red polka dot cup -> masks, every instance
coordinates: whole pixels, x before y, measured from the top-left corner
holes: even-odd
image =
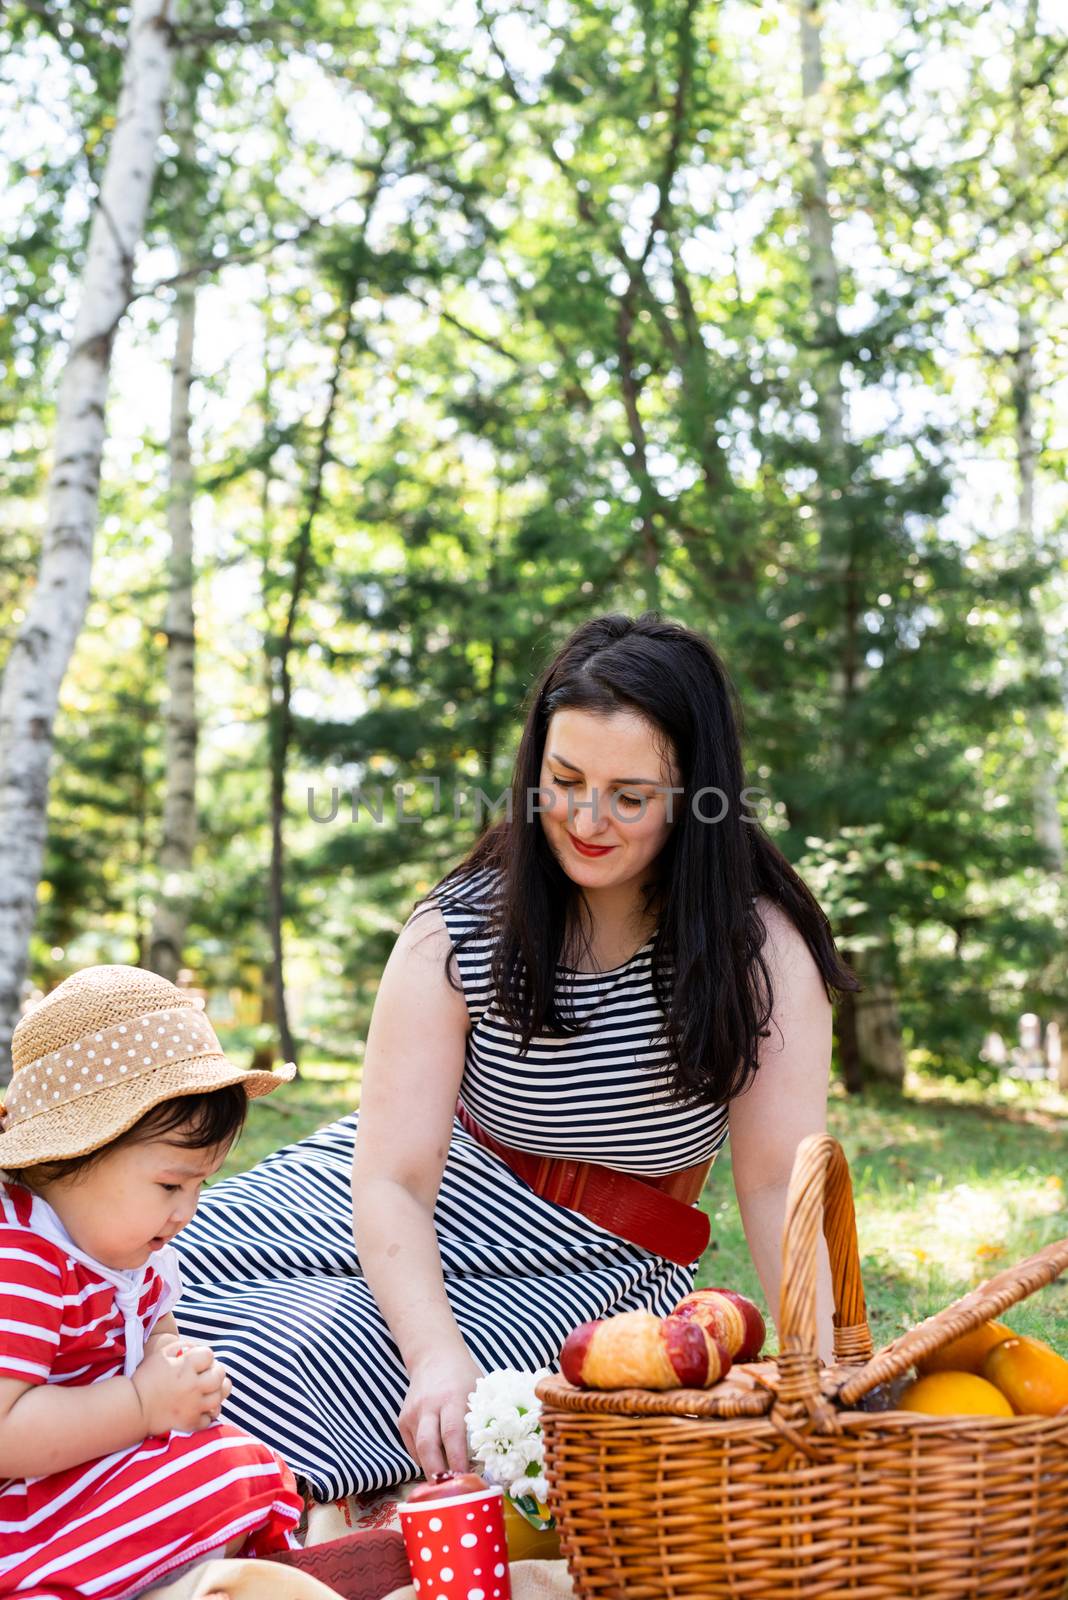
[[[419,1600],[512,1600],[503,1514],[503,1491],[498,1487],[490,1487],[476,1474],[440,1474],[415,1489],[398,1509],[414,1586]]]

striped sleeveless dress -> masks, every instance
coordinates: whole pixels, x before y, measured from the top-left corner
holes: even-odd
[[[182,1261],[181,1329],[212,1344],[234,1381],[225,1415],[276,1448],[320,1500],[387,1487],[418,1475],[396,1425],[408,1382],[399,1353],[360,1269],[352,1238],[350,1177],[357,1112],[208,1190],[193,1221],[174,1242]],[[471,933],[455,955],[470,1019],[460,1097],[478,1122],[501,1141],[534,1153],[603,1163],[629,1172],[655,1174],[708,1160],[727,1137],[727,1107],[679,1107],[667,1094],[664,1051],[654,1040],[663,1018],[652,989],[652,939],[619,968],[593,975],[559,967],[558,982],[571,997],[581,1032],[533,1038],[527,1054],[497,1011],[489,972],[493,939],[484,925],[496,884],[487,870],[438,892],[437,901],[452,941]],[[469,1348],[482,1368],[553,1366],[568,1331],[584,1320],[638,1308],[664,1314],[692,1287],[693,1269],[675,1265],[538,1196],[501,1161],[472,1139],[456,1121],[434,1216],[449,1302]]]

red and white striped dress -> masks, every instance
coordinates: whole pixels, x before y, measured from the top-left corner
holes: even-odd
[[[302,1510],[291,1471],[274,1451],[222,1421],[196,1433],[169,1433],[44,1478],[0,1480],[0,1596],[31,1600],[123,1600],[167,1579],[176,1569],[216,1554],[236,1537],[247,1536],[242,1555],[261,1556],[296,1547],[292,1531]],[[0,1376],[34,1384],[83,1385],[122,1375],[126,1356],[125,1323],[114,1285],[30,1226],[34,1198],[21,1186],[0,1184]],[[146,1336],[172,1296],[151,1264],[144,1271],[137,1312]]]

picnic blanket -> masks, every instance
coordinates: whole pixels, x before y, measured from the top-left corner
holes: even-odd
[[[294,1568],[267,1561],[240,1558],[213,1560],[188,1569],[169,1585],[148,1591],[139,1600],[197,1600],[213,1591],[225,1593],[232,1600],[337,1600],[336,1592],[311,1576]]]
[[[512,1600],[573,1600],[575,1593],[564,1560],[553,1561],[529,1560],[510,1564]],[[419,1600],[416,1589],[410,1585],[391,1593],[385,1600]]]
[[[222,1559],[202,1564],[184,1574],[172,1584],[152,1591],[141,1600],[197,1600],[214,1591],[224,1592],[233,1600],[337,1600],[335,1592],[309,1575],[291,1567],[271,1562],[243,1559],[230,1560]],[[513,1600],[573,1600],[574,1592],[564,1561],[535,1561],[512,1562],[510,1569]],[[386,1600],[418,1600],[416,1589],[411,1584],[393,1592]]]

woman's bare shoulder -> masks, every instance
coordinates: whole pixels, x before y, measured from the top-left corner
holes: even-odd
[[[410,915],[398,935],[382,973],[376,994],[371,1033],[376,1040],[388,1035],[391,1049],[419,1048],[419,1041],[433,1039],[440,1043],[444,1029],[455,1036],[461,1048],[468,1026],[467,1007],[463,992],[450,978],[452,940],[439,909],[431,905]]]
[[[792,919],[779,903],[764,894],[756,898],[755,907],[768,934],[763,954],[773,974],[799,982],[813,984],[822,992],[825,988],[816,960],[805,938]]]
[[[499,904],[500,876],[495,869],[483,869],[457,877],[448,878],[414,908],[398,936],[397,947],[404,955],[410,953],[421,959],[443,961],[458,940],[465,943],[473,937],[480,939],[488,935],[495,922],[495,912]]]
[[[430,900],[417,907],[408,917],[398,936],[395,949],[420,960],[427,959],[440,962],[452,950],[453,942],[440,906],[435,901]]]

